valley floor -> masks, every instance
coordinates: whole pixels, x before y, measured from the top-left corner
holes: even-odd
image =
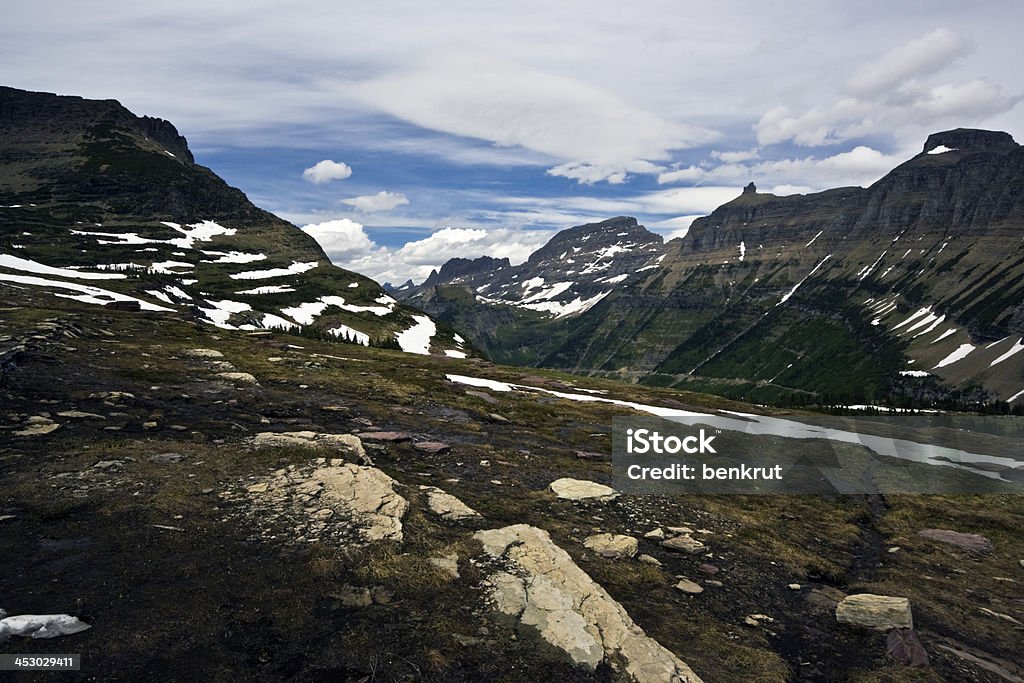
[[[452,373],[553,389],[597,389],[623,400],[676,407],[754,409],[717,398],[454,359],[314,341],[280,333],[227,332],[157,314],[110,311],[0,286],[0,353],[4,352],[0,397],[0,607],[10,615],[68,613],[91,625],[88,631],[50,640],[14,638],[0,644],[0,653],[82,653],[81,680],[626,681],[626,665],[611,655],[591,671],[494,606],[492,587],[499,567],[473,533],[522,523],[542,529],[652,638],[706,681],[1020,681],[1024,675],[1024,498],[1014,495],[849,497],[777,496],[623,496],[610,501],[558,499],[548,485],[562,477],[608,482],[611,418],[629,410],[616,405],[570,402],[547,393],[490,391],[449,382]],[[836,623],[836,603],[854,592],[909,597],[916,632],[931,662],[925,668],[906,668],[887,652],[887,635]],[[327,470],[339,474],[342,460],[382,471],[387,505],[364,511],[384,537],[370,542],[355,523],[324,512],[312,493],[287,497]],[[632,536],[653,563],[593,552],[582,541],[599,531]],[[365,454],[336,441],[261,442],[258,433],[358,434]],[[929,527],[984,535],[993,547],[972,550],[920,536]],[[694,553],[673,551],[645,533],[682,526],[702,548]],[[480,516],[437,515],[427,486],[443,488]],[[703,591],[690,594],[676,587],[684,577]],[[391,508],[394,492],[409,505],[404,514]],[[13,680],[48,680],[48,674],[20,673]]]

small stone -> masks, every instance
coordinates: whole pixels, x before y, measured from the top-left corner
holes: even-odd
[[[142,427],[145,429],[153,429],[157,427],[158,425],[159,424],[155,421],[147,421],[142,423]]]
[[[678,527],[667,527],[668,533],[674,535],[689,535],[695,532],[690,527],[682,526]]]
[[[644,538],[661,541],[665,539],[665,533],[663,529],[659,527],[648,532],[644,534]]]
[[[642,554],[637,556],[637,560],[643,563],[659,567],[663,564],[656,558],[650,555]]]
[[[710,579],[704,581],[706,586],[718,587],[722,587],[724,585],[721,581]]]
[[[703,563],[698,565],[697,569],[702,572],[706,574],[713,575],[717,574],[721,570],[717,566],[707,563]]]
[[[170,452],[152,455],[148,458],[149,462],[162,465],[176,464],[183,460],[186,456],[180,453]]]
[[[367,607],[374,603],[370,590],[364,587],[342,586],[334,593],[329,596],[337,600],[343,607]]]
[[[269,487],[269,484],[265,482],[247,486],[246,488],[248,492],[253,493],[263,493],[267,491]]]
[[[893,554],[898,552],[902,549],[898,546],[892,546],[894,547],[890,547],[887,549],[887,553]]]
[[[488,416],[492,421],[500,423],[511,423],[511,420],[499,414],[495,413],[489,413]]]
[[[788,590],[798,591],[802,588],[801,584],[797,583],[791,583],[787,585]]]
[[[688,579],[682,578],[674,587],[687,594],[699,594],[703,592],[704,588],[698,584]]]
[[[453,553],[437,557],[433,557],[429,559],[430,563],[442,571],[450,579],[456,579],[461,578],[458,569],[458,555]]]

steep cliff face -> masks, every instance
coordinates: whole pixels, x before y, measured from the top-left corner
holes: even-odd
[[[859,402],[916,395],[1011,399],[1024,389],[1024,354],[1011,353],[1024,334],[1024,150],[1005,133],[959,129],[930,135],[922,151],[868,188],[840,188],[810,195],[779,197],[748,187],[740,196],[693,223],[686,237],[661,246],[650,243],[640,259],[608,267],[630,275],[587,310],[560,320],[523,321],[515,330],[519,356],[539,365],[708,390],[758,400]],[[593,225],[564,230],[524,265],[533,277],[550,279],[556,255],[584,245]],[[483,307],[499,280],[470,283]],[[473,317],[464,309],[462,322]]]
[[[372,280],[333,266],[313,238],[292,225],[253,205],[240,190],[231,187],[209,169],[196,163],[186,141],[171,123],[159,118],[138,117],[113,100],[102,101],[0,88],[0,284],[30,285],[95,304],[112,304],[187,315],[225,328],[302,328],[346,342],[397,345],[396,335],[420,324],[415,311],[398,304]],[[426,336],[435,350],[462,351],[449,330]]]

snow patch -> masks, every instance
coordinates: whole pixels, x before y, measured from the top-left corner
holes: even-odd
[[[788,301],[801,285],[817,271],[832,255],[830,253],[821,260],[811,271],[786,294],[784,295],[776,305],[777,306],[781,305]]]
[[[1022,350],[1024,350],[1024,338],[1017,341],[1009,350],[990,363],[989,367],[992,367],[1008,359]]]
[[[430,340],[437,331],[434,321],[425,315],[413,316],[417,323],[403,332],[396,333],[396,339],[404,352],[424,355],[429,355]]]
[[[948,152],[957,151],[958,148],[950,148],[944,145],[940,145],[928,151],[927,154],[932,155],[942,154]]]
[[[130,301],[137,302],[142,310],[155,311],[173,311],[173,309],[158,305],[138,298],[88,285],[46,279],[41,277],[16,275],[0,272],[0,281],[3,281],[42,287],[53,287],[80,292],[82,294],[75,295],[52,293],[56,296],[75,300],[85,303],[104,305],[112,301]]]
[[[0,267],[37,274],[78,279],[105,279],[109,280],[126,278],[125,274],[83,272],[78,270],[53,267],[28,259],[0,253]]]
[[[232,274],[229,277],[233,279],[244,279],[248,280],[265,279],[303,273],[317,267],[319,263],[315,262],[294,262],[286,268],[274,268],[265,270],[249,271]]]
[[[340,326],[329,329],[329,333],[340,339],[343,339],[347,341],[361,344],[365,346],[369,346],[369,336],[365,333],[359,331],[344,325],[338,325]]]
[[[937,369],[950,365],[967,357],[976,348],[971,344],[963,344],[932,368]]]

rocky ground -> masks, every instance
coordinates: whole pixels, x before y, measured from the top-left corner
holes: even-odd
[[[655,404],[728,407],[722,399],[457,360],[313,341],[278,333],[235,333],[143,313],[86,308],[10,287],[0,290],[0,558],[0,607],[10,615],[68,613],[92,628],[51,640],[9,635],[0,653],[82,653],[82,680],[339,680],[1020,681],[1024,675],[1024,538],[1024,501],[1015,496],[854,498],[618,496],[607,488],[610,418],[624,410],[610,405],[576,403],[529,391],[499,392],[453,384],[447,372],[538,386],[601,389],[618,398]]]

